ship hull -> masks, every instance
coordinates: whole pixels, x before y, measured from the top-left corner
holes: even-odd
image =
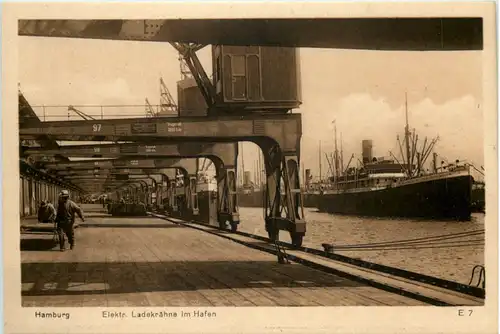
[[[318,206],[319,196],[321,195],[314,193],[307,193],[307,192],[303,194],[303,200],[304,198],[303,204],[304,202],[304,207],[309,208],[315,208]]]
[[[471,210],[472,208],[472,212],[477,212],[484,213],[485,211],[485,190],[484,188],[482,189],[473,189],[472,192],[472,196],[471,200],[472,204]]]
[[[460,176],[424,181],[390,188],[360,192],[329,194],[322,194],[318,196],[318,207],[320,211],[337,214],[359,215],[364,216],[395,217],[465,220],[470,220],[471,214],[471,192],[472,178],[468,175],[460,175]]]
[[[264,195],[263,191],[258,190],[260,191],[256,191],[247,193],[241,193],[243,192],[238,193],[238,203],[240,207],[263,207]]]

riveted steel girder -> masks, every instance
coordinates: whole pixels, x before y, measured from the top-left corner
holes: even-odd
[[[97,170],[91,169],[65,170],[57,171],[57,175],[65,177],[70,176],[79,176],[105,175],[131,175],[129,176],[138,175],[158,175],[156,174],[164,175],[170,178],[171,176],[165,172],[170,169],[162,168],[155,168],[147,169],[149,168],[139,169],[128,169],[124,168],[122,169],[101,169]]]
[[[119,159],[100,160],[100,159],[93,160],[73,161],[62,163],[45,165],[46,169],[57,171],[68,170],[66,171],[79,170],[86,170],[93,169],[97,170],[104,169],[114,169],[118,168],[133,169],[140,169],[151,168],[155,169],[164,168],[179,168],[188,171],[188,173],[196,175],[198,164],[197,159],[183,159],[175,158],[153,159],[149,159],[146,157],[139,157],[133,160]]]
[[[39,148],[25,150],[24,154],[30,157],[44,157],[58,155],[73,157],[114,158],[122,158],[126,157],[143,159],[146,158],[170,158],[174,157],[185,158],[206,157],[213,160],[218,178],[224,174],[223,166],[232,167],[236,165],[238,151],[238,147],[237,143],[170,143],[168,144],[153,144],[149,145],[139,144],[125,144],[85,145],[63,146],[59,149],[55,150]],[[49,161],[47,167],[58,164],[54,161]],[[68,174],[59,174],[60,175],[70,175]]]
[[[30,148],[22,152],[28,156],[51,156],[60,155],[70,157],[107,158],[130,157],[170,157],[191,158],[217,156],[226,164],[232,162],[237,154],[238,146],[236,143],[176,143],[154,144],[125,144],[83,145],[62,146],[58,149]]]
[[[195,216],[199,214],[197,193],[198,191],[196,182],[197,178],[198,159],[185,159],[169,158],[152,160],[145,157],[139,157],[139,160],[124,160],[116,159],[106,160],[74,161],[63,164],[48,164],[46,167],[55,171],[66,174],[65,177],[73,182],[78,181],[79,185],[83,182],[102,185],[102,189],[111,186],[116,187],[116,182],[120,187],[123,180],[119,179],[118,175],[126,175],[130,179],[126,182],[132,182],[141,178],[147,178],[153,180],[155,189],[157,189],[157,182],[152,175],[156,173],[164,175],[169,175],[172,179],[176,176],[165,170],[168,169],[179,169],[183,171],[185,177],[183,194],[186,194],[188,208],[192,210],[192,214]],[[151,200],[149,188],[143,190],[147,193],[140,196],[149,204]],[[113,173],[110,171],[121,171],[121,173]],[[127,168],[116,168],[115,164],[116,165]],[[217,161],[221,160],[216,157],[213,158]],[[130,175],[131,170],[134,175]]]
[[[384,50],[456,50],[483,49],[483,29],[481,17],[393,17],[368,18],[352,17],[350,18],[270,18],[248,19],[184,19],[154,20],[19,20],[18,35],[54,37],[167,42],[175,42],[203,44],[280,46]],[[450,2],[450,11],[455,9]]]
[[[65,179],[75,180],[79,179],[94,180],[104,180],[113,179],[120,180],[120,178],[116,175],[107,175],[103,174],[101,175],[70,175],[65,177]],[[138,174],[136,175],[128,175],[129,180],[148,179],[152,179],[150,175]]]
[[[284,115],[253,115],[237,117],[232,116],[222,117],[176,118],[167,117],[116,119],[110,119],[95,121],[67,121],[45,122],[35,125],[25,125],[20,128],[20,139],[38,139],[45,136],[58,140],[79,141],[121,141],[146,142],[159,141],[198,142],[225,142],[252,141],[262,147],[264,142],[272,142],[277,144],[283,152],[299,152],[301,133],[301,114],[286,114]]]

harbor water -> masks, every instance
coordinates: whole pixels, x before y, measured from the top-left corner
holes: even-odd
[[[394,219],[335,215],[319,212],[313,208],[306,208],[304,213],[307,223],[307,231],[303,244],[306,247],[321,249],[323,243],[346,246],[387,242],[415,239],[420,239],[410,244],[404,244],[379,247],[368,247],[353,249],[337,249],[335,253],[372,262],[408,270],[465,284],[469,284],[473,267],[477,265],[484,265],[484,233],[473,233],[484,228],[484,214],[473,214],[471,221],[462,222],[448,221],[431,221],[404,219]],[[264,212],[262,208],[240,207],[240,231],[268,237],[263,221]],[[290,242],[289,232],[280,231],[280,240]],[[429,243],[425,238],[445,235],[452,236],[442,239],[435,239]],[[458,238],[456,233],[463,234]]]

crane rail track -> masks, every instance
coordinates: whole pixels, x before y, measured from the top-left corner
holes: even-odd
[[[485,290],[480,288],[412,272],[406,270],[373,263],[336,254],[328,253],[321,250],[305,247],[296,247],[289,243],[278,241],[278,245],[285,248],[287,259],[305,266],[352,280],[389,292],[394,293],[426,303],[437,306],[452,306],[465,305],[478,306],[484,304]],[[233,232],[200,222],[194,221],[186,221],[181,219],[149,212],[151,216],[218,236],[245,246],[277,256],[280,252],[268,238],[240,231]],[[259,240],[264,243],[254,243]]]

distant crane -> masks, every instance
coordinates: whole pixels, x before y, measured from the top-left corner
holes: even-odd
[[[150,103],[148,99],[146,97],[145,101],[145,105],[146,111],[145,109],[146,117],[157,117],[158,115],[158,113]]]
[[[75,113],[79,116],[83,118],[85,120],[95,120],[95,118],[75,108],[75,107],[71,105],[69,106],[68,107],[68,120],[70,116],[70,112],[74,112]]]
[[[166,85],[161,77],[160,78],[160,107],[159,114],[162,115],[169,115],[177,117],[178,115],[178,107],[174,101],[174,100],[171,94]]]
[[[213,90],[210,79],[204,70],[195,53],[205,45],[192,44],[170,43],[179,53],[179,57],[181,80],[189,78],[195,79],[206,101],[213,101],[214,97]],[[145,102],[145,112],[147,117],[171,116],[175,117],[179,117],[179,109],[163,79],[160,76],[160,104],[159,108],[154,108],[146,97]],[[207,174],[206,173],[212,165],[212,161],[208,159],[204,158],[200,161],[198,176],[199,179]]]
[[[146,97],[145,102],[145,112],[147,117],[152,117],[167,116],[178,117],[178,108],[168,88],[160,76],[160,103],[159,108],[154,108]]]

